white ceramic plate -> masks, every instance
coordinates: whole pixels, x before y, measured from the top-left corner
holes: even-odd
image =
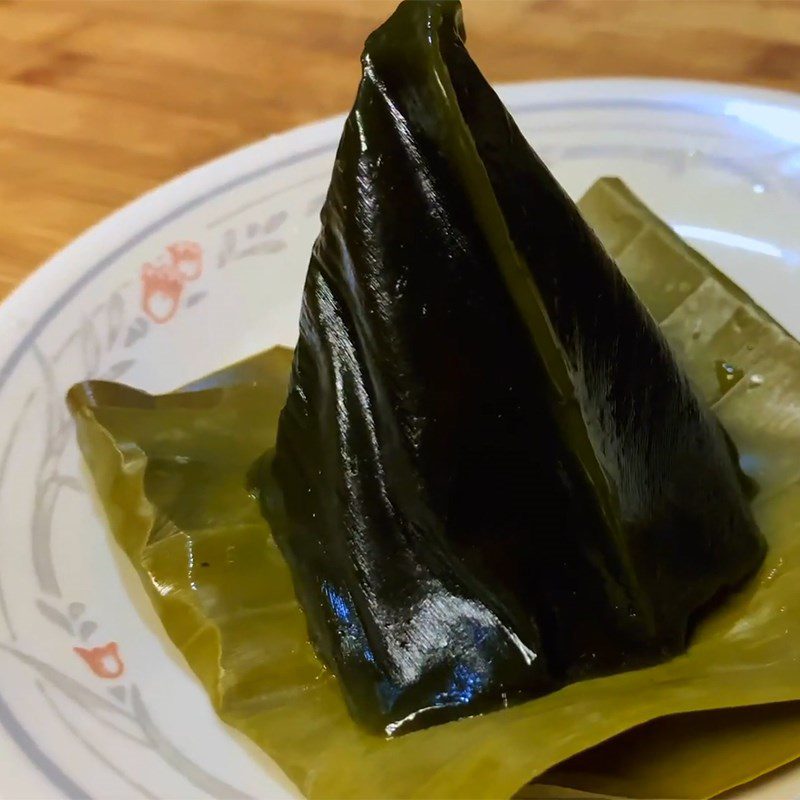
[[[71,383],[91,376],[119,379],[151,391],[166,390],[275,343],[293,344],[301,285],[342,122],[340,117],[283,134],[230,154],[157,189],[95,227],[46,264],[0,307],[0,797],[194,798],[287,797],[295,792],[267,758],[217,720],[198,684],[160,628],[135,575],[111,543],[84,473],[62,397]],[[575,198],[601,175],[619,174],[666,220],[729,274],[797,336],[800,325],[800,97],[731,86],[659,81],[602,80],[514,85],[501,94],[533,144]],[[748,797],[800,796],[800,772],[791,772],[746,793]]]

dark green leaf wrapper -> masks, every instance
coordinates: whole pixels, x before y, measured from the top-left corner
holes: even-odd
[[[553,691],[571,682],[655,663],[685,650],[692,626],[716,599],[757,570],[766,548],[753,520],[732,444],[677,364],[655,322],[568,198],[528,144],[465,51],[458,2],[406,2],[366,43],[359,94],[346,124],[307,277],[289,396],[280,421],[276,451],[261,469],[262,506],[290,567],[314,646],[336,675],[353,716],[372,730],[391,734],[498,708]]]

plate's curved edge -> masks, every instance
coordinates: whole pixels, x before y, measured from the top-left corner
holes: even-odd
[[[0,325],[15,323],[26,330],[18,346],[0,362],[0,393],[19,357],[14,354],[22,351],[60,307],[108,264],[112,263],[126,250],[165,224],[207,201],[246,182],[330,149],[332,133],[336,141],[343,117],[332,118],[291,130],[243,147],[197,167],[151,190],[95,224],[38,268],[0,304]],[[86,269],[89,252],[96,252],[103,241],[109,243],[107,255]],[[35,321],[32,309],[41,303],[42,296],[58,296]],[[300,136],[309,142],[302,152],[291,146]],[[253,162],[266,162],[253,170]]]
[[[341,128],[346,115],[342,114],[273,134],[199,165],[150,190],[102,219],[44,262],[0,304],[0,325],[7,318],[15,318],[25,324],[26,308],[40,298],[45,281],[51,285],[62,286],[74,279],[72,274],[83,259],[83,253],[95,246],[100,239],[125,239],[124,231],[133,223],[152,222],[185,196],[217,182],[223,183],[253,161],[288,153],[298,138],[307,138],[310,144],[320,144]],[[499,84],[495,87],[505,103],[514,106],[555,95],[560,103],[577,100],[623,99],[661,103],[668,99],[679,100],[699,108],[711,98],[719,101],[741,99],[800,110],[800,95],[779,90],[729,83],[658,78],[610,77],[515,82]],[[717,105],[705,113],[725,113]],[[3,383],[3,374],[0,370],[0,390]]]
[[[664,77],[617,76],[615,75],[582,78],[560,78],[537,81],[519,81],[496,84],[493,86],[505,103],[516,103],[521,98],[528,99],[532,92],[558,92],[570,97],[579,96],[591,99],[600,95],[606,98],[622,98],[660,100],[671,97],[693,97],[697,101],[704,99],[745,99],[783,107],[792,107],[800,111],[800,93],[758,86],[718,81],[710,81]]]

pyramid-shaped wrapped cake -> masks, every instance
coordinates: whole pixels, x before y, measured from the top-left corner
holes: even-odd
[[[467,53],[458,2],[406,2],[366,42],[360,88],[343,133],[305,287],[289,397],[281,416],[276,450],[261,468],[262,505],[290,567],[316,650],[336,673],[353,715],[371,728],[390,734],[485,711],[549,692],[576,680],[654,663],[683,651],[699,614],[755,570],[765,554],[733,448],[711,411],[698,399],[656,325],[570,200],[529,145]]]

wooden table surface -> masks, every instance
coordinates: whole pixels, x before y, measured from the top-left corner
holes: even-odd
[[[396,0],[290,0],[206,2],[202,0],[85,0],[76,3],[57,0],[0,0],[0,297],[5,295],[40,263],[90,225],[143,192],[197,164],[276,131],[347,109],[353,98],[359,74],[359,52],[365,36],[393,9]],[[800,0],[464,0],[470,50],[490,80],[501,81],[575,76],[620,75],[670,76],[748,83],[800,91]]]

